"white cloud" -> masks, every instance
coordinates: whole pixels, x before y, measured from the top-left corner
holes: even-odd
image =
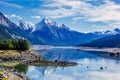
[[[15,14],[13,14],[8,17],[10,18],[17,18],[21,20],[23,18]]]
[[[73,20],[75,24],[78,20],[83,19],[82,17],[74,17]]]
[[[20,20],[23,18],[15,14],[7,15],[5,13],[5,17],[10,18],[16,18]]]
[[[83,14],[84,16],[85,17],[87,21],[94,22],[101,21],[101,22],[116,21],[120,21],[120,14],[119,16],[120,12],[120,5],[118,5],[112,2],[108,1],[107,0],[106,4],[101,5],[97,7],[92,6],[92,8],[90,9],[84,10],[84,12],[82,12],[82,16]]]
[[[45,3],[40,7],[43,7],[42,11],[41,8],[36,9],[32,10],[37,12],[36,13],[43,15],[46,17],[54,18],[58,18],[73,17],[73,21],[76,22],[81,19],[85,21],[92,22],[101,22],[106,23],[109,25],[106,27],[111,26],[113,27],[116,26],[120,27],[119,22],[120,24],[120,5],[115,3],[114,1],[110,0],[103,0],[103,3],[98,5],[97,6],[90,3],[88,2],[93,0],[51,0],[52,1],[45,1]],[[98,1],[96,0],[94,0],[94,1]],[[45,9],[43,8],[46,7]],[[67,8],[68,7],[70,8]]]
[[[61,18],[69,16],[72,16],[74,12],[69,11],[63,8],[59,8],[61,9],[52,10],[54,11],[49,10],[45,10],[42,12],[40,12],[46,16],[46,17],[55,18]]]
[[[31,16],[31,18],[40,19],[42,17],[38,16]]]
[[[98,5],[97,6],[90,3],[88,2],[94,2],[94,1],[99,3],[99,0],[46,0],[48,1],[44,0],[40,0],[43,1],[43,4],[40,5],[40,8],[32,10],[34,11],[39,14],[37,15],[34,15],[30,17],[32,18],[39,19],[42,17],[38,15],[42,15],[45,17],[56,18],[64,18],[71,17],[73,18],[73,22],[75,23],[80,20],[82,19],[83,20],[90,22],[101,22],[106,23],[108,24],[105,29],[107,29],[108,25],[111,28],[116,27],[120,27],[120,5],[115,3],[114,0],[100,0],[104,2],[103,3]],[[5,1],[0,1],[0,5],[5,6],[16,8],[23,8],[23,6],[15,4]],[[14,15],[10,17],[8,16],[10,18],[16,18],[23,19],[20,16]],[[32,3],[31,5],[33,5]],[[103,26],[105,26],[104,24]]]
[[[80,17],[81,13],[80,15],[80,11],[84,11],[82,10],[88,8],[92,5],[85,3],[87,2],[85,2],[78,0],[51,0],[51,4],[50,1],[48,4],[47,2],[43,5],[41,6],[44,7],[48,7],[48,8],[49,9],[44,9],[42,11],[38,9],[33,10],[39,13],[51,18],[60,18],[74,16],[79,15]],[[52,9],[54,10],[50,10],[49,8],[54,8]],[[71,8],[66,8],[69,7]]]
[[[5,6],[17,8],[22,8],[24,7],[16,4],[10,3],[4,1],[0,1],[0,5]]]

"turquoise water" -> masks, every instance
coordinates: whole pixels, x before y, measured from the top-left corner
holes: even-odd
[[[115,58],[109,56],[109,53],[103,52],[97,52],[83,51],[75,49],[51,49],[49,50],[39,50],[38,52],[42,53],[45,57],[45,59],[50,60],[59,60],[70,61],[74,61],[78,63],[78,65],[77,66],[67,67],[57,67],[51,66],[45,67],[29,66],[26,75],[30,77],[31,80],[120,80],[120,61],[115,59]]]

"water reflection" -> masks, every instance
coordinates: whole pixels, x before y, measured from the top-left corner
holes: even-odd
[[[119,74],[120,76],[120,61],[118,60],[114,60],[108,57],[106,59],[106,54],[108,54],[109,53],[95,52],[89,52],[81,51],[73,49],[54,49],[50,50],[46,50],[38,51],[47,57],[44,57],[49,60],[59,60],[74,61],[78,62],[79,65],[78,66],[70,67],[51,67],[53,66],[45,67],[41,67],[29,66],[28,70],[26,75],[27,75],[33,80],[64,80],[118,80],[120,79]],[[101,68],[102,66],[102,70]]]
[[[0,68],[8,69],[19,72],[19,73],[23,73],[26,74],[28,70],[29,65],[24,64],[20,64],[20,62],[18,61],[0,61]]]
[[[21,64],[17,64],[19,65],[14,66],[14,69],[20,73],[25,73],[26,74],[28,70],[29,65]]]
[[[96,51],[85,51],[87,52],[95,55],[101,57],[110,59],[119,60],[120,60],[120,57],[116,55],[115,57],[113,54],[115,53],[104,52]],[[112,55],[111,55],[111,54],[112,54]]]
[[[43,50],[37,51],[41,53],[45,56],[45,59],[50,60],[58,60],[71,61],[75,60],[75,61],[80,59],[87,58],[92,58],[90,59],[94,58],[94,59],[99,57],[93,54],[91,54],[88,52],[83,51],[74,49],[52,49],[50,50]]]
[[[59,68],[51,67],[38,67],[30,66],[28,72],[27,76],[28,75],[32,80],[49,80],[47,79],[52,80],[79,80],[77,79],[82,80],[119,80],[120,76],[119,78],[120,72],[120,65],[116,63],[113,60],[111,63],[111,60],[107,60],[101,59],[103,60],[96,60],[84,59],[79,61],[80,63],[81,64],[75,67],[68,67],[64,68],[58,67]],[[106,67],[108,68],[104,68],[103,70],[100,69],[101,65],[102,67]],[[89,66],[89,68],[86,67]],[[115,78],[117,79],[114,79]]]

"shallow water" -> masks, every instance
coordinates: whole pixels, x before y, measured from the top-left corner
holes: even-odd
[[[78,65],[77,66],[67,67],[53,67],[51,66],[45,67],[29,66],[27,71],[26,75],[30,77],[31,80],[120,80],[120,62],[119,60],[115,60],[115,58],[113,58],[108,55],[110,53],[102,52],[93,52],[87,51],[87,52],[74,49],[65,49],[55,48],[57,49],[43,50],[39,50],[38,52],[42,53],[45,57],[45,59],[50,60],[59,60],[70,61],[74,61],[78,63]]]

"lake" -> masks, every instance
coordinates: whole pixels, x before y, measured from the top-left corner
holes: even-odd
[[[54,60],[69,61],[73,61],[78,63],[78,65],[77,66],[67,67],[60,67],[50,66],[46,67],[29,66],[27,71],[26,74],[26,75],[30,77],[31,80],[120,80],[120,64],[119,57],[116,61],[116,59],[111,57],[108,55],[110,53],[102,52],[86,51],[82,51],[77,49],[71,48],[50,48],[52,49],[44,50],[46,49],[40,50],[36,50],[45,56],[45,59],[50,60]]]

